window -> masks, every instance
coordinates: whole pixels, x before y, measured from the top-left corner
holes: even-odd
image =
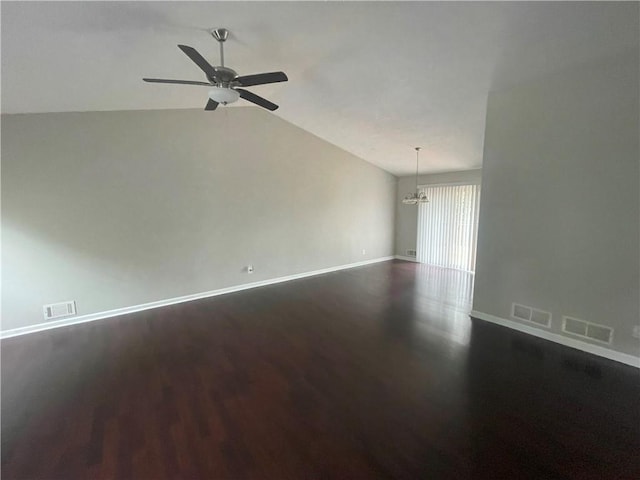
[[[474,271],[475,267],[476,245],[480,189],[480,185],[446,185],[442,186],[426,186],[421,189],[429,199],[429,203],[419,205],[418,218],[417,258],[419,262],[450,268],[469,271]]]

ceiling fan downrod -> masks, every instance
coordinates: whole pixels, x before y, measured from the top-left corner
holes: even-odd
[[[224,48],[223,46],[229,35],[229,31],[224,28],[219,28],[211,30],[211,35],[219,42],[220,54],[220,66],[224,68]]]

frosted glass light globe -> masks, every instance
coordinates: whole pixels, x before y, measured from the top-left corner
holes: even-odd
[[[215,87],[211,90],[210,90],[208,95],[210,99],[221,104],[225,105],[237,101],[239,97],[239,93],[231,88]]]

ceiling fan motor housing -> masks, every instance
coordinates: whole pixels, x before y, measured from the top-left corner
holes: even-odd
[[[233,69],[226,67],[221,66],[213,67],[214,72],[214,76],[207,76],[207,79],[212,83],[218,86],[228,87],[238,75]]]

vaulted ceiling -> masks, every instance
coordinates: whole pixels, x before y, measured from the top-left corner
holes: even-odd
[[[114,2],[1,2],[2,67],[2,113],[203,108],[207,98],[207,87],[145,84],[140,78],[151,77],[203,80],[203,74],[177,47],[177,43],[193,46],[214,64],[218,64],[218,46],[207,31],[220,26],[230,29],[231,37],[225,46],[225,63],[242,75],[277,70],[287,72],[290,82],[251,88],[281,106],[276,115],[396,175],[410,175],[415,169],[413,146],[423,145],[422,173],[471,169],[481,167],[487,93],[563,68],[638,47],[638,3],[590,2]],[[225,115],[224,108],[210,114]]]

